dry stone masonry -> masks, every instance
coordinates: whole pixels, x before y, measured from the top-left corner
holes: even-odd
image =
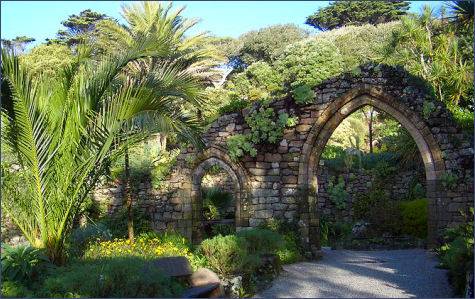
[[[236,214],[236,228],[255,226],[269,217],[299,221],[301,239],[311,250],[319,249],[319,236],[320,198],[325,196],[318,191],[319,158],[330,136],[343,119],[359,108],[369,104],[389,114],[401,123],[413,137],[421,153],[425,171],[425,185],[429,202],[429,242],[435,241],[439,230],[462,221],[458,210],[464,210],[473,205],[473,139],[464,135],[441,102],[434,102],[435,108],[430,111],[423,111],[424,101],[431,101],[426,89],[420,80],[411,76],[402,69],[370,64],[361,67],[361,72],[347,73],[324,82],[314,89],[316,95],[313,103],[300,106],[291,98],[274,101],[269,105],[277,112],[284,112],[299,118],[296,126],[285,129],[283,138],[275,144],[259,144],[257,157],[244,156],[240,161],[232,161],[227,154],[226,141],[229,136],[251,132],[244,119],[253,108],[223,115],[212,124],[204,135],[206,148],[199,152],[190,147],[182,150],[165,191],[151,191],[146,188],[143,203],[145,208],[153,217],[156,229],[174,228],[196,241],[201,238],[201,186],[203,177],[210,168],[217,165],[229,174],[235,188]],[[452,188],[446,184],[448,176],[456,177],[456,184]]]

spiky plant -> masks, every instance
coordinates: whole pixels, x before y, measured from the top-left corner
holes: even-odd
[[[63,70],[56,84],[42,80],[32,80],[27,70],[23,68],[15,55],[2,50],[2,139],[16,152],[22,168],[28,172],[23,184],[28,196],[2,196],[2,208],[12,219],[33,246],[45,249],[50,259],[57,264],[64,262],[64,240],[70,231],[81,204],[104,170],[106,160],[114,160],[128,146],[143,139],[145,134],[139,130],[123,132],[124,126],[142,115],[152,112],[160,117],[162,123],[195,140],[196,118],[190,117],[179,108],[186,103],[200,104],[199,83],[190,75],[173,65],[163,66],[160,71],[133,77],[124,75],[131,63],[143,59],[168,57],[173,48],[172,36],[164,34],[159,38],[145,34],[133,41],[127,49],[104,58],[98,63],[78,57],[77,61]]]
[[[451,17],[456,24],[462,27],[467,28],[473,26],[474,18],[474,0],[464,0],[462,1],[458,0],[453,1],[447,1],[446,6],[448,7],[451,14]]]
[[[166,6],[156,2],[142,2],[122,7],[122,15],[127,23],[124,27],[113,20],[104,20],[97,25],[96,32],[97,38],[92,41],[96,48],[102,49],[98,52],[107,53],[115,52],[128,48],[144,35],[154,36],[158,42],[151,47],[161,47],[159,41],[165,36],[169,37],[170,43],[169,55],[160,57],[150,57],[138,60],[133,63],[129,64],[126,74],[132,78],[146,74],[156,74],[160,75],[163,70],[169,67],[180,69],[182,73],[186,75],[183,79],[187,80],[191,78],[210,84],[212,80],[219,79],[219,73],[216,67],[224,59],[217,55],[216,49],[210,46],[211,43],[208,36],[204,33],[192,36],[186,36],[187,31],[197,24],[197,20],[186,19],[181,16],[184,8],[172,11],[172,3]],[[126,130],[135,127],[146,127],[159,134],[162,141],[166,142],[166,135],[176,130],[167,126],[168,122],[164,122],[160,114],[149,113],[136,120]],[[132,195],[130,191],[130,171],[128,149],[124,153],[125,187],[125,199],[129,216],[128,229],[130,242],[134,239],[132,214]],[[194,112],[199,116],[202,109],[207,109],[205,103],[190,103],[184,102],[180,109],[186,111]],[[196,93],[200,86],[195,86],[195,90],[191,91]]]

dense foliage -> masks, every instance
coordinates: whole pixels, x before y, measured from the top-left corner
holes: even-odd
[[[164,276],[160,269],[156,267],[148,261],[138,257],[123,257],[121,258],[91,260],[87,259],[72,263],[64,267],[58,269],[44,281],[43,288],[39,291],[38,295],[42,297],[68,297],[72,298],[79,297],[113,297],[117,298],[144,297],[177,297],[183,292],[184,288],[182,284],[172,278]]]
[[[250,128],[250,134],[242,135],[243,134],[238,134],[231,136],[227,139],[227,145],[231,159],[237,160],[246,153],[253,157],[257,155],[256,145],[262,143],[269,143],[274,144],[281,140],[285,128],[295,126],[297,121],[295,117],[290,117],[286,112],[279,112],[277,115],[273,108],[269,107],[265,102],[261,105],[255,107],[249,115],[244,119]]]
[[[228,45],[225,49],[224,53],[228,58],[229,63],[233,68],[240,69],[245,68],[253,63],[258,61],[270,63],[285,49],[285,47],[304,38],[308,35],[305,31],[293,24],[287,24],[283,25],[274,25],[259,30],[247,32],[235,40],[231,39],[223,40],[224,39],[219,40],[220,48],[223,48],[223,42]]]
[[[473,275],[474,259],[473,253],[474,249],[474,240],[473,231],[474,227],[473,216],[473,208],[470,208],[470,213],[466,214],[462,214],[465,218],[465,223],[455,228],[447,229],[444,236],[444,244],[437,250],[441,261],[441,266],[449,270],[449,277],[455,291],[455,295],[460,297],[464,295],[467,287],[467,275],[470,271]]]
[[[407,13],[406,12],[409,8],[409,1],[334,1],[327,6],[320,9],[312,15],[307,17],[306,24],[310,25],[322,31],[330,30],[349,25],[378,24],[396,20]]]

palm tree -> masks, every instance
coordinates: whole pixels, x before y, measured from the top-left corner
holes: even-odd
[[[467,0],[460,1],[460,0],[450,1],[446,2],[446,5],[449,9],[451,13],[453,19],[456,24],[464,28],[468,28],[473,25],[474,19],[474,1],[472,0],[467,1]]]
[[[76,62],[62,71],[56,84],[41,80],[33,80],[27,70],[23,68],[16,56],[3,50],[1,66],[2,75],[2,138],[16,153],[22,167],[28,174],[23,184],[29,196],[19,197],[2,197],[2,209],[8,214],[33,246],[45,249],[50,259],[57,264],[64,262],[64,243],[81,204],[103,172],[107,160],[113,160],[123,153],[125,148],[143,139],[147,134],[137,131],[124,133],[123,126],[144,114],[152,112],[177,131],[185,135],[194,136],[193,129],[196,125],[196,119],[188,116],[179,108],[187,103],[201,104],[199,82],[172,64],[156,72],[132,77],[125,75],[131,63],[145,59],[159,59],[170,56],[174,38],[166,33],[158,37],[145,34],[130,43],[129,47],[118,53],[105,57],[99,63],[87,59],[79,52]]]
[[[186,32],[195,25],[198,21],[182,18],[181,14],[184,8],[171,12],[172,3],[165,7],[161,3],[153,2],[144,2],[122,7],[122,14],[128,25],[123,26],[112,20],[104,20],[97,25],[96,38],[92,41],[102,53],[116,52],[129,47],[134,44],[135,40],[140,39],[144,34],[156,37],[158,42],[163,36],[169,36],[171,41],[169,55],[160,57],[141,59],[129,65],[127,76],[132,78],[146,74],[160,73],[164,68],[173,67],[180,70],[187,80],[191,78],[208,85],[220,75],[216,66],[224,59],[216,55],[217,51],[211,46],[211,39],[204,33],[189,37],[185,36]],[[145,126],[157,133],[161,145],[166,143],[166,134],[176,131],[161,119],[161,115],[150,113],[139,120],[140,126]],[[125,196],[128,213],[128,232],[129,240],[133,243],[134,235],[133,228],[132,195],[130,191],[130,170],[128,150],[126,149],[124,156],[125,188]],[[196,116],[200,118],[200,110],[207,107],[202,103],[190,103],[185,101],[180,109],[185,111],[196,112]],[[200,85],[194,88],[199,89]],[[137,118],[134,124],[137,125]],[[162,46],[157,43],[157,47]],[[129,124],[129,128],[134,126]]]

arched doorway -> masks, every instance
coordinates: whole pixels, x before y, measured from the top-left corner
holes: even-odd
[[[410,135],[399,122],[386,113],[368,105],[356,110],[345,118],[334,131],[321,156],[315,174],[318,182],[317,195],[317,208],[320,224],[320,245],[334,248],[353,249],[385,249],[423,247],[427,236],[427,202],[425,190],[426,181],[424,165],[416,144]]]
[[[235,230],[248,226],[248,221],[246,199],[247,190],[246,185],[247,183],[245,173],[237,166],[232,164],[225,155],[213,149],[204,153],[200,161],[194,169],[192,175],[192,242],[197,243],[210,234],[213,225],[226,225],[231,227]],[[214,219],[209,213],[209,209],[206,209],[206,204],[210,197],[214,197],[209,193],[217,190],[212,188],[220,188],[220,197],[227,197],[227,203],[218,208],[219,219]]]
[[[308,241],[314,249],[320,248],[319,231],[319,214],[317,208],[318,186],[318,180],[317,176],[321,155],[330,137],[341,122],[353,112],[365,106],[369,105],[392,116],[408,131],[416,143],[422,158],[424,165],[426,179],[428,206],[428,242],[431,246],[435,241],[438,226],[437,222],[438,218],[437,202],[444,199],[444,193],[441,187],[440,178],[445,169],[440,149],[430,131],[420,117],[408,107],[403,106],[390,96],[383,93],[379,90],[374,88],[363,88],[350,91],[329,104],[312,128],[304,145],[300,161],[299,176],[299,184],[304,192],[304,198],[307,198],[308,208]]]

